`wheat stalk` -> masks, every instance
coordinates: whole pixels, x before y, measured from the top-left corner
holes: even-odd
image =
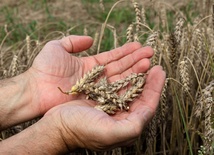
[[[176,47],[177,49],[176,39],[173,33],[168,37],[168,49],[169,47],[168,51],[170,51],[168,53],[170,62],[172,67],[174,66],[176,59]]]
[[[91,46],[90,51],[91,51],[90,54],[95,53],[98,43],[99,36],[99,32],[95,32],[94,37],[93,45]]]
[[[86,26],[84,26],[83,34],[87,36],[88,34],[88,30]]]
[[[159,33],[159,32],[156,31],[154,32],[147,38],[146,42],[146,46],[151,46],[153,48],[154,52],[154,57],[153,55],[151,62],[152,60],[152,66],[154,66],[158,64],[159,56],[160,56],[160,52],[161,51],[157,50],[157,41]]]
[[[187,94],[190,90],[190,81],[189,77],[190,77],[189,73],[188,64],[187,65],[188,61],[185,59],[179,62],[179,70],[180,74],[181,82],[183,86],[183,89]]]
[[[134,40],[133,29],[134,25],[132,24],[130,24],[127,29],[126,34],[127,42],[133,42]]]
[[[160,114],[161,112],[160,116],[161,114],[161,119],[164,121],[166,121],[166,115],[169,108],[168,104],[167,103],[167,90],[168,86],[169,78],[166,78],[164,86],[161,94],[160,101]]]
[[[133,1],[132,3],[134,7],[136,16],[135,15],[136,19],[136,33],[138,34],[140,30],[141,27],[139,23],[141,23],[141,12],[139,8],[139,6],[137,2]]]
[[[180,50],[180,45],[182,37],[182,32],[184,23],[184,19],[183,18],[179,18],[178,22],[176,24],[174,32],[170,35],[168,40],[169,44],[169,50],[171,51],[170,54],[170,61],[173,68],[177,67],[175,65],[177,62],[177,57],[179,57],[179,53],[181,49]]]
[[[201,118],[201,115],[204,110],[204,105],[206,105],[204,101],[208,98],[212,96],[212,94],[211,94],[214,89],[214,80],[210,82],[209,85],[202,90],[197,100],[195,108],[194,113],[197,118]]]
[[[127,103],[132,101],[138,96],[139,96],[140,93],[142,93],[144,84],[145,84],[145,77],[139,77],[141,76],[137,77],[136,81],[137,81],[131,88],[122,95],[118,102],[120,103],[118,104],[121,109],[125,109],[128,110],[129,108],[127,104]]]
[[[25,41],[26,39],[26,46],[27,54],[27,58],[31,57],[30,56],[31,50],[31,43],[30,45],[31,41],[30,37],[31,36],[27,35]]]
[[[156,44],[158,36],[159,33],[156,31],[154,32],[147,38],[146,42],[146,46],[149,46],[154,47]]]
[[[18,56],[17,55],[13,55],[13,58],[11,64],[9,68],[9,72],[8,73],[10,77],[12,77],[18,74],[19,73],[18,68]]]
[[[166,9],[164,5],[162,3],[160,6],[161,10],[160,8],[160,20],[162,25],[160,25],[164,28],[162,29],[165,29],[167,25],[167,20]]]
[[[92,70],[85,74],[84,75],[81,79],[77,81],[75,85],[71,88],[71,90],[67,92],[63,92],[62,90],[62,92],[66,94],[73,94],[83,91],[85,88],[86,90],[89,84],[90,87],[90,83],[91,83],[96,79],[97,79],[100,74],[104,71],[104,66],[97,66],[92,69]],[[62,89],[60,88],[59,88],[60,90]]]
[[[211,153],[213,148],[212,149],[212,145],[214,138],[214,130],[212,126],[213,125],[212,120],[212,116],[214,103],[212,95],[214,88],[214,80],[210,82],[208,86],[204,87],[206,88],[202,90],[202,93],[200,97],[197,101],[197,106],[195,111],[195,115],[198,117],[201,117],[201,113],[204,112],[204,127],[205,125],[204,132],[204,139],[203,141],[204,145],[203,145],[207,154]]]
[[[182,32],[185,20],[183,19],[185,18],[180,17],[177,23],[176,24],[174,34],[175,40],[176,38],[176,44],[179,44],[176,46],[180,45],[182,36]]]
[[[99,0],[99,5],[102,11],[105,11],[105,9],[104,5],[103,0]]]
[[[141,15],[142,23],[145,24],[146,24],[146,20],[145,9],[143,6],[141,10]]]

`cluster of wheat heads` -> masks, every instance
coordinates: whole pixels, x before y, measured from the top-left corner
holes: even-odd
[[[169,31],[166,23],[168,23],[165,4],[156,2],[156,5],[161,6],[159,11],[159,27],[150,28],[148,23],[145,22],[145,15],[139,13],[145,13],[145,9],[143,7],[141,12],[136,1],[132,1],[137,16],[135,22],[130,25],[127,30],[127,41],[139,41],[154,48],[155,53],[151,61],[153,65],[162,65],[167,73],[167,79],[162,94],[159,108],[156,115],[148,126],[141,139],[139,144],[142,150],[145,149],[145,154],[154,154],[158,153],[163,154],[214,154],[214,103],[213,99],[214,95],[213,88],[214,90],[214,53],[213,48],[214,42],[213,37],[214,31],[213,18],[212,14],[202,17],[197,16],[191,24],[186,15],[181,12],[177,12],[176,19],[173,23],[174,27],[171,31]],[[143,41],[143,36],[146,32],[146,29],[150,31],[147,40]],[[206,5],[208,10],[211,7]]]
[[[69,95],[70,94],[83,93],[86,95],[86,99],[90,99],[95,101],[98,103],[95,107],[96,109],[101,110],[109,114],[114,114],[119,110],[124,110],[128,111],[129,109],[129,102],[131,102],[132,101],[142,93],[144,84],[145,84],[145,74],[141,73],[133,73],[124,79],[119,80],[112,83],[109,83],[106,76],[103,77],[98,80],[99,76],[103,73],[104,73],[105,66],[95,66],[92,70],[85,74],[84,75],[80,80],[78,80],[74,86],[72,86],[71,90],[67,92],[64,92],[59,88],[61,92]],[[125,93],[121,95],[121,94],[117,93],[123,88],[129,85],[130,83],[131,87],[128,90],[126,89]]]
[[[211,12],[207,11],[199,16],[188,18],[191,13],[186,14],[180,10],[163,2],[153,2],[146,5],[136,1],[132,0],[128,3],[132,4],[136,19],[127,27],[126,36],[127,42],[138,41],[145,45],[153,47],[155,54],[151,60],[152,66],[157,65],[162,65],[167,74],[167,79],[161,97],[159,107],[155,116],[144,131],[142,135],[137,142],[132,153],[137,154],[204,154],[213,154],[214,144],[214,126],[213,122],[214,105],[213,100],[214,60],[213,43],[214,35],[212,19],[213,19]],[[123,154],[127,153],[127,148],[119,148],[106,153],[109,154]],[[203,1],[202,13],[205,10],[211,10],[209,1]],[[159,17],[149,19],[148,16],[150,9]],[[115,31],[112,31],[115,42],[119,42],[120,36],[116,35]],[[103,27],[107,28],[116,29],[105,22]],[[173,15],[174,20],[170,22],[169,15],[173,13],[177,15]],[[202,2],[197,2],[194,7],[200,7]],[[152,27],[151,24],[152,19],[156,25]],[[188,3],[183,2],[182,7]],[[117,1],[117,5],[123,1]],[[102,37],[102,32],[98,35]]]

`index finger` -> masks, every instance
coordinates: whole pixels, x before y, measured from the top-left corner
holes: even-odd
[[[134,102],[132,106],[131,105],[131,110],[133,110],[133,112],[136,108],[140,108],[143,106],[149,107],[152,111],[154,113],[158,106],[158,105],[162,91],[165,81],[166,75],[167,74],[163,71],[161,66],[154,66],[149,72],[148,76],[147,76],[145,85],[142,94],[138,100]]]
[[[113,61],[119,60],[120,59],[129,54],[134,52],[136,50],[142,47],[140,43],[136,42],[131,42],[133,43],[128,43],[124,45],[121,47],[114,49],[110,51],[99,54],[94,56],[99,62],[99,64],[105,65]]]
[[[105,65],[110,63],[114,61],[116,61],[120,59],[142,47],[140,43],[136,42],[131,42],[133,43],[128,43],[124,45],[121,47],[114,49],[110,51],[105,52],[92,56],[86,57],[82,57],[83,62],[90,62],[90,64],[87,64],[87,68],[91,69],[93,67],[99,65]]]

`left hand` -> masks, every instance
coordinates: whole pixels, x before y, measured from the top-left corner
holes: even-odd
[[[31,103],[37,112],[37,116],[42,115],[51,108],[62,103],[70,101],[75,98],[71,95],[69,96],[61,93],[56,87],[60,87],[65,91],[69,90],[76,82],[79,79],[83,76],[83,74],[90,70],[97,65],[105,65],[106,70],[105,74],[111,82],[125,77],[133,72],[137,73],[141,72],[145,72],[149,67],[150,63],[149,58],[153,55],[153,51],[150,47],[146,47],[142,48],[140,43],[128,43],[123,46],[108,52],[105,52],[94,56],[78,58],[71,55],[73,53],[80,52],[89,48],[92,44],[92,38],[85,36],[69,36],[63,38],[60,40],[51,41],[45,45],[42,50],[35,59],[32,66],[27,72],[30,78],[30,83],[32,95]]]

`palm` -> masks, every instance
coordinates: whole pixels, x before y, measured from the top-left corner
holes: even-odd
[[[68,96],[60,93],[57,87],[60,87],[64,90],[69,90],[74,83],[86,72],[96,65],[106,65],[106,69],[105,73],[110,81],[114,81],[128,75],[132,72],[143,72],[149,69],[149,62],[148,58],[152,56],[152,50],[149,48],[141,48],[140,44],[136,43],[131,43],[124,46],[120,48],[104,53],[95,56],[89,57],[78,58],[71,55],[70,53],[83,51],[91,46],[92,40],[89,38],[70,36],[57,41],[52,41],[47,44],[35,59],[32,66],[30,70],[37,84],[35,95],[36,101],[40,105],[41,113],[44,113],[52,107],[59,104],[72,100],[74,96]]]
[[[130,105],[130,110],[118,112],[114,115],[110,116],[105,113],[94,108],[96,102],[89,100],[78,100],[72,101],[52,109],[48,113],[52,113],[57,112],[57,118],[62,118],[60,119],[63,123],[63,128],[60,128],[60,131],[64,131],[65,128],[69,130],[65,130],[67,139],[66,140],[67,145],[72,144],[73,139],[77,139],[78,146],[95,150],[102,150],[107,148],[110,149],[110,148],[131,143],[139,136],[146,124],[152,117],[158,105],[159,100],[165,77],[164,73],[161,69],[161,67],[153,67],[150,71],[148,76],[146,82],[142,95],[137,99]],[[73,136],[72,133],[76,133]]]

